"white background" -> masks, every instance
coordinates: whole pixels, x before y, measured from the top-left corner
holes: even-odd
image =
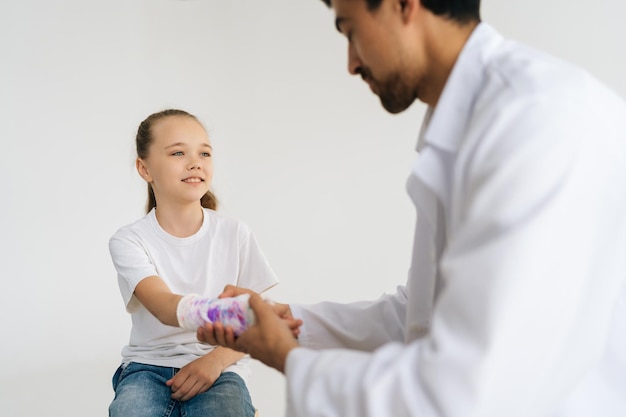
[[[347,75],[346,42],[334,31],[333,14],[318,0],[205,0],[187,1],[165,0],[0,0],[0,334],[0,411],[7,416],[105,416],[113,393],[109,381],[119,361],[119,350],[127,341],[131,320],[124,310],[106,244],[116,229],[144,215],[145,186],[134,170],[134,136],[138,123],[150,113],[174,106],[195,113],[208,128],[215,150],[215,191],[222,203],[220,211],[249,223],[282,283],[270,293],[275,300],[306,303],[326,299],[345,301],[377,297],[404,282],[409,260],[414,214],[403,187],[425,107],[420,102],[398,117],[386,113],[361,79]],[[621,0],[484,0],[483,18],[504,34],[580,64],[626,97],[625,3]],[[252,395],[262,417],[283,415],[286,384],[282,375],[256,362],[250,384]]]

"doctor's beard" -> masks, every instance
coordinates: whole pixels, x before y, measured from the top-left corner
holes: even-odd
[[[361,76],[363,80],[369,84],[371,89],[380,99],[382,105],[389,113],[396,114],[405,110],[413,103],[417,96],[414,90],[402,78],[398,72],[392,73],[382,82],[373,77],[368,67],[360,67],[357,71]]]

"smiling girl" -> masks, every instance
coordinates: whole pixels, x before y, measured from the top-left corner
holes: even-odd
[[[207,132],[196,117],[182,110],[169,109],[150,115],[139,126],[136,138],[137,159],[135,167],[148,186],[147,216],[118,230],[110,239],[109,248],[118,276],[118,282],[125,306],[132,318],[130,341],[122,350],[122,363],[113,377],[114,399],[109,408],[110,417],[171,415],[202,416],[253,416],[255,411],[246,385],[249,357],[229,349],[199,343],[194,330],[182,328],[181,300],[191,297],[216,298],[227,284],[264,291],[278,282],[251,231],[245,224],[216,213],[217,200],[210,190],[213,175],[212,148]]]

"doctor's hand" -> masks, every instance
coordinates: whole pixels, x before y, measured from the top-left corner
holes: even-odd
[[[255,292],[249,289],[244,288],[231,285],[226,285],[223,290],[223,292],[217,297],[219,298],[223,298],[234,297],[245,294],[251,294],[249,295],[255,294]]]
[[[286,322],[292,331],[293,336],[297,338],[300,333],[300,327],[303,322],[299,319],[295,319],[288,304],[277,303],[272,301],[273,302],[269,302],[272,306],[276,314]],[[217,297],[220,298],[235,297],[244,294],[251,294],[249,295],[258,294],[253,291],[245,288],[238,287],[231,285],[226,285],[222,293]],[[200,340],[212,344],[218,344],[214,342],[216,341],[209,338],[208,340]],[[212,328],[210,332],[213,332]]]
[[[208,343],[220,345],[243,352],[271,367],[283,373],[288,352],[299,346],[289,322],[280,316],[275,310],[273,305],[264,301],[258,294],[252,294],[249,303],[256,316],[256,323],[236,338],[231,327],[226,328],[220,323],[208,323],[197,331],[198,340]]]

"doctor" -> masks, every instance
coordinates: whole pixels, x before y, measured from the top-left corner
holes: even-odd
[[[347,39],[349,73],[361,76],[391,114],[404,111],[417,99],[429,105],[417,146],[418,156],[408,177],[407,189],[417,212],[412,262],[406,285],[375,301],[340,304],[328,302],[307,306],[279,304],[271,306],[255,294],[250,298],[258,323],[238,338],[218,323],[198,331],[199,339],[244,351],[286,374],[289,417],[411,417],[626,417],[626,124],[626,104],[611,91],[580,69],[528,47],[507,40],[479,18],[479,0],[326,0],[336,14],[336,27]],[[303,320],[297,340],[289,326],[291,316]],[[246,291],[228,286],[225,297]]]

